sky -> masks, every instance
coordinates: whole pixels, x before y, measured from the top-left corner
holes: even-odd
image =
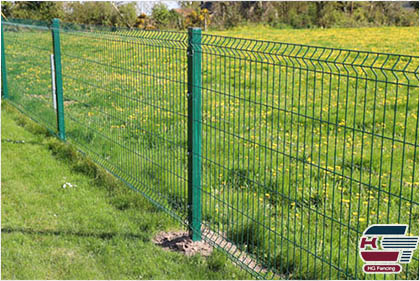
[[[149,15],[151,13],[152,7],[156,4],[160,3],[164,3],[168,8],[169,9],[178,8],[179,6],[178,2],[176,1],[136,1],[136,5],[139,13],[144,13]]]

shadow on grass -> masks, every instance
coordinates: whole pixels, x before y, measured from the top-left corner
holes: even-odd
[[[22,140],[6,139],[1,139],[1,142],[4,143],[20,144],[24,144],[39,145],[43,145],[43,143],[39,141],[28,141]]]
[[[111,239],[115,237],[122,237],[128,239],[139,239],[144,242],[150,241],[150,238],[145,235],[141,234],[126,233],[106,232],[94,233],[96,232],[82,232],[63,230],[36,230],[28,228],[22,228],[18,227],[14,228],[10,227],[1,227],[1,233],[19,233],[33,235],[46,235],[63,236],[67,236],[88,237],[102,239],[107,240]]]

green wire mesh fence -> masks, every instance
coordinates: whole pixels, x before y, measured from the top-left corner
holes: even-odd
[[[419,262],[417,249],[412,262],[398,275],[367,275],[363,273],[358,245],[362,232],[370,224],[408,224],[411,235],[418,235],[419,221],[418,121],[419,113],[419,58],[414,56],[358,51],[243,39],[203,34],[200,41],[189,40],[189,34],[181,32],[132,30],[64,24],[60,28],[65,120],[67,139],[112,173],[185,225],[189,225],[192,206],[189,194],[191,165],[189,156],[199,159],[201,174],[199,184],[201,226],[194,230],[201,238],[222,249],[237,263],[257,278],[306,279],[368,279],[377,278],[418,279]],[[51,32],[49,24],[11,20],[3,23],[10,102],[54,132],[57,118],[51,91]],[[194,124],[201,128],[201,150],[192,150],[188,132]],[[201,116],[191,119],[189,99],[193,93],[201,96]],[[201,61],[197,76],[202,82],[191,86],[190,63]]]
[[[20,22],[17,20],[9,22],[2,22],[2,34],[4,42],[5,54],[5,59],[7,63],[8,92],[13,94],[9,98],[19,109],[23,110],[33,119],[41,123],[51,131],[55,131],[56,125],[56,117],[53,105],[51,69],[51,54],[53,53],[51,32],[48,24],[41,22],[23,22],[19,25],[12,22]]]
[[[416,57],[260,41],[205,35],[203,39],[203,216],[207,219],[206,226],[227,238],[282,278],[322,279],[363,278],[362,263],[358,254],[359,234],[371,223],[406,223],[416,232],[418,227],[418,58]],[[418,259],[405,273],[407,278],[417,276]]]

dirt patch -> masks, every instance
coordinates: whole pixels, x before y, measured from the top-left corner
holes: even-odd
[[[180,252],[186,255],[186,256],[190,256],[194,255],[198,253],[204,256],[210,256],[212,252],[213,248],[208,244],[203,241],[198,241],[194,242],[189,236],[188,232],[182,231],[172,231],[170,232],[159,232],[156,236],[152,241],[157,245],[161,247],[166,250],[170,250]]]
[[[177,251],[189,256],[199,253],[204,256],[210,256],[212,252],[213,248],[211,245],[222,248],[233,257],[237,260],[237,264],[241,264],[264,276],[264,279],[287,279],[287,276],[281,276],[270,271],[260,263],[255,260],[256,259],[244,251],[240,250],[234,243],[228,241],[225,234],[211,231],[211,230],[203,226],[202,229],[202,234],[203,240],[199,242],[193,242],[189,237],[188,232],[184,231],[160,232],[156,236],[152,241],[157,245],[168,251]],[[208,239],[208,243],[204,241]]]

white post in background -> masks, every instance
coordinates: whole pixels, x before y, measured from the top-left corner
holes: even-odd
[[[55,78],[55,74],[54,59],[54,55],[52,54],[51,53],[50,58],[51,72],[52,90],[52,94],[53,106],[56,111],[57,107],[57,104],[55,92],[56,91]]]

